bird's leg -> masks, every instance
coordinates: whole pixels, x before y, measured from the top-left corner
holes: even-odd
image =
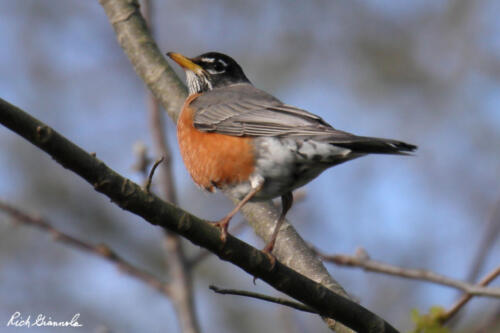
[[[291,207],[293,203],[293,196],[292,192],[287,192],[287,193],[281,196],[282,202],[282,211],[274,229],[273,233],[270,240],[265,247],[264,246],[263,252],[267,254],[271,254],[272,250],[273,250],[278,233],[285,219],[287,213]],[[275,260],[274,257],[273,260]]]
[[[292,192],[288,192],[281,196],[282,202],[282,211],[278,219],[272,235],[270,240],[262,250],[268,257],[271,263],[271,270],[273,269],[276,263],[276,259],[272,253],[279,230],[285,219],[287,213],[291,207],[293,203],[293,196]],[[253,283],[255,284],[257,278],[258,277],[254,276]]]
[[[214,224],[221,229],[221,240],[225,243],[227,236],[227,231],[229,223],[232,218],[248,201],[252,199],[257,192],[261,189],[264,183],[264,178],[258,178],[250,181],[251,185],[251,189],[249,193],[241,200],[229,214],[219,221]]]

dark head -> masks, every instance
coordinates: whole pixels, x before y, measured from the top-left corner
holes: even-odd
[[[227,55],[215,52],[211,52],[205,53],[194,58],[188,58],[178,53],[170,52],[166,54],[177,63],[185,70],[187,83],[190,94],[203,92],[237,83],[250,83],[243,71],[236,61]]]

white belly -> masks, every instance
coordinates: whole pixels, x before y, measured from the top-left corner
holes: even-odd
[[[316,177],[324,170],[334,165],[351,159],[358,156],[350,156],[350,150],[345,148],[337,147],[326,142],[316,141],[309,139],[264,137],[253,140],[256,154],[256,166],[253,175],[258,175],[264,178],[264,183],[263,188],[254,196],[253,201],[259,201],[273,199],[304,185]],[[238,198],[242,198],[250,191],[251,187],[249,182],[243,182],[229,189],[229,194]]]

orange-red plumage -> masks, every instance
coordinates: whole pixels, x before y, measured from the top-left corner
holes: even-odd
[[[185,70],[190,95],[183,106],[177,127],[180,150],[185,164],[194,181],[211,192],[217,187],[226,188],[228,194],[240,200],[236,207],[216,224],[221,230],[221,239],[226,240],[228,224],[232,217],[250,200],[262,200],[282,196],[282,210],[270,240],[264,249],[267,254],[271,252],[283,221],[293,202],[292,191],[310,181],[327,168],[371,153],[384,154],[406,154],[415,150],[416,146],[395,140],[358,136],[335,129],[319,117],[304,110],[285,104],[271,95],[254,87],[250,82],[239,65],[229,56],[215,52],[208,52],[194,58],[188,58],[178,53],[167,54]],[[196,130],[193,119],[203,131]]]
[[[177,127],[177,133],[180,150],[184,163],[195,183],[210,191],[215,191],[214,186],[221,187],[240,182],[247,181],[254,170],[255,157],[250,137],[239,137],[224,135],[216,133],[201,132],[195,128],[193,122],[194,110],[188,106],[200,94],[193,94],[186,99],[178,120]]]

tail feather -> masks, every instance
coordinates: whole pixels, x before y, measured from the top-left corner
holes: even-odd
[[[417,149],[417,146],[400,141],[389,139],[378,138],[368,137],[355,136],[347,140],[343,141],[332,141],[331,143],[337,146],[350,149],[352,152],[364,154],[386,154],[409,155]]]

